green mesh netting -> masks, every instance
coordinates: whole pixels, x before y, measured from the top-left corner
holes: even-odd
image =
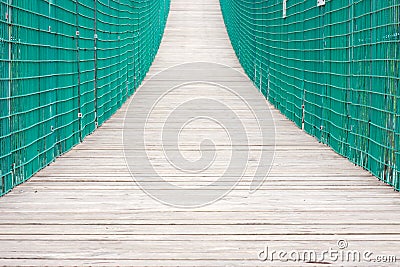
[[[400,24],[400,0],[375,1],[371,0],[327,0],[323,6],[317,6],[317,0],[286,1],[282,0],[220,0],[226,26],[236,53],[245,71],[270,102],[297,125],[358,165],[362,166],[387,183],[400,190],[399,170],[400,166],[399,144],[400,122],[399,86]],[[286,16],[284,19],[284,6],[286,2]]]
[[[153,60],[160,44],[169,9],[169,0],[23,0],[0,0],[0,166],[0,195],[5,194],[15,186],[23,182],[45,166],[80,142],[113,114],[141,83]]]

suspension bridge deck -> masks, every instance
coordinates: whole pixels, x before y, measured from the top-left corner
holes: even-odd
[[[275,146],[275,159],[267,180],[254,194],[248,194],[249,179],[244,179],[227,195],[215,203],[198,208],[183,209],[164,205],[154,200],[142,191],[133,181],[125,162],[122,142],[123,120],[128,107],[127,102],[113,117],[83,142],[0,200],[0,265],[51,265],[204,266],[266,266],[271,264],[259,260],[260,252],[267,247],[271,250],[294,251],[314,250],[319,253],[330,248],[342,251],[337,245],[360,251],[368,250],[377,255],[400,255],[400,196],[388,186],[309,136],[271,107],[276,127]],[[229,42],[220,9],[218,0],[206,0],[196,1],[174,0],[171,5],[171,10],[161,47],[148,76],[175,65],[187,62],[211,62],[220,63],[241,71],[240,65]],[[134,111],[141,112],[140,103],[146,104],[149,95],[160,94],[165,89],[161,88],[141,88],[134,97],[140,104],[131,106]],[[250,91],[245,97],[256,98],[269,106],[248,80],[243,85],[248,86]],[[196,179],[181,180],[177,178],[179,185],[189,185],[197,183]],[[214,175],[209,173],[199,182],[208,183]],[[208,92],[200,90],[188,92],[196,97]],[[162,147],[153,142],[153,151],[162,153]],[[277,260],[273,264],[293,266],[293,262],[281,262]],[[324,262],[334,263],[331,258]],[[210,127],[204,130],[213,133]]]

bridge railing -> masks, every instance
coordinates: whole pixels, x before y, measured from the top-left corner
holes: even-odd
[[[0,0],[0,176],[0,195],[5,194],[16,185],[20,184],[85,138],[113,114],[141,83],[155,56],[162,37],[169,9],[169,0],[39,0],[35,1],[17,0]]]
[[[399,170],[400,166],[399,143],[400,123],[399,116],[400,106],[399,99],[400,93],[399,70],[400,44],[400,0],[379,1],[361,0],[340,1],[332,0],[302,0],[298,1],[282,0],[220,0],[226,26],[233,46],[241,63],[248,75],[263,93],[278,109],[298,126],[352,161],[370,171],[376,176],[399,190],[400,186]]]

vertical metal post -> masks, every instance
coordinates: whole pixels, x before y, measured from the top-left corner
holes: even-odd
[[[11,96],[12,76],[12,70],[11,72],[12,66],[12,10],[11,6],[12,4],[12,0],[8,0],[7,9],[7,13],[8,33],[8,110],[9,120],[11,116]]]
[[[14,132],[13,131],[12,120],[11,99],[12,89],[12,6],[12,0],[8,0],[7,8],[7,12],[8,34],[8,95],[7,99],[8,111],[8,121],[10,133]],[[15,174],[13,166],[14,165],[12,162],[12,166],[8,166],[11,168],[11,181],[13,182],[15,178]],[[8,151],[13,151],[12,147],[13,145],[13,134],[11,134],[10,137],[10,143],[9,141],[10,150]],[[2,183],[5,183],[4,179],[3,179]],[[10,187],[14,187],[12,183]],[[11,154],[11,158],[13,158],[13,154],[12,156]],[[5,185],[2,186],[5,188]],[[13,159],[12,160],[13,163]]]
[[[133,54],[132,58],[133,70],[133,92],[136,88],[136,73],[135,50],[136,52],[135,47],[136,38],[135,31],[135,20],[134,20],[135,16],[135,10],[134,12],[135,7],[131,0],[131,15],[130,20],[134,21],[133,22],[132,24],[131,22],[132,32],[132,48]]]
[[[119,64],[118,71],[118,76],[119,84],[117,85],[119,88],[119,92],[117,92],[121,95],[117,98],[115,105],[116,104],[117,109],[121,104],[122,106],[123,99],[124,101],[122,94],[123,94],[123,90],[122,85],[123,87],[122,81],[123,79],[121,73],[121,69],[123,66],[121,60],[121,51],[122,53],[121,44],[121,36],[123,33],[123,31],[121,29],[121,24],[120,20],[121,14],[120,16],[121,6],[118,7],[118,51],[118,66]],[[120,5],[120,0],[118,2],[119,6]]]
[[[77,113],[78,121],[79,141],[82,142],[82,123],[81,102],[81,80],[80,59],[80,55],[79,40],[80,36],[79,25],[79,0],[76,0],[75,5],[76,3],[76,15],[75,13],[76,21],[76,32],[75,36],[76,44],[76,48],[77,68],[78,82],[77,86],[78,114]]]
[[[253,46],[249,48],[252,49],[252,63],[254,71],[254,75],[253,82],[256,87],[257,87],[257,38],[256,34],[258,29],[257,26],[258,26],[256,21],[257,21],[256,17],[255,4],[256,3],[252,2],[251,7],[251,22],[253,26],[252,29],[252,34],[251,32],[253,44]]]
[[[139,9],[138,7],[137,24],[137,42],[138,40],[137,47],[137,55],[138,59],[137,74],[135,78],[135,79],[140,81],[141,79],[141,65],[142,61],[141,60],[140,45],[141,38],[140,34],[141,26],[140,22],[142,21],[141,19],[141,15],[142,7],[141,5]],[[139,81],[137,85],[139,88]],[[142,6],[142,3],[141,4]]]
[[[306,71],[304,65],[305,64],[302,64],[303,69],[302,70],[302,80],[301,84],[302,88],[302,93],[301,112],[301,128],[304,132],[305,126],[305,112],[306,94],[305,77],[305,73]],[[304,41],[302,41],[301,44],[302,52],[302,56],[301,60],[303,60],[303,62],[306,60],[305,52],[305,48]],[[306,17],[304,12],[302,12],[302,21],[305,21]],[[302,40],[305,40],[305,35],[303,30],[302,33]]]
[[[51,159],[46,162],[52,161],[54,162],[59,153],[60,148],[59,150],[60,145],[57,145],[57,143],[59,131],[55,130],[57,129],[57,120],[55,115],[57,115],[58,114],[57,109],[58,111],[57,98],[57,92],[53,91],[51,95],[51,102],[50,109],[51,123],[52,121],[51,130],[52,134],[51,135],[51,140],[52,152]],[[48,7],[48,24],[49,22],[48,29],[49,33],[51,33],[53,29],[52,28],[53,23],[54,25],[53,11],[53,7],[54,0],[49,0]],[[51,45],[57,45],[58,41],[56,35],[53,34],[52,37],[54,40]],[[58,56],[58,52],[51,52],[51,56],[57,58]],[[54,78],[56,83],[58,82],[58,78],[56,77]]]
[[[326,70],[328,66],[327,59],[327,53],[330,53],[330,50],[327,49],[326,26],[326,25],[330,23],[330,21],[328,22],[325,21],[329,19],[326,17],[330,14],[326,12],[324,7],[322,10],[323,14],[322,19],[323,26],[322,24],[323,34],[323,51],[322,49],[323,57],[323,64],[322,68],[323,72],[322,78],[323,76],[324,87],[322,93],[322,100],[321,121],[321,134],[320,138],[321,142],[327,144],[328,140],[327,141],[328,136],[325,135],[326,129],[326,125],[325,121],[326,117],[326,113],[327,109],[326,110],[327,100],[327,96],[328,84]]]
[[[349,19],[348,17],[349,23],[348,22],[349,29],[349,40],[348,47],[349,45],[348,58],[348,62],[349,62],[347,70],[348,71],[347,82],[346,102],[347,122],[347,133],[346,137],[347,145],[346,150],[347,148],[346,154],[349,159],[354,160],[353,152],[353,147],[354,143],[349,140],[353,139],[352,133],[353,131],[353,121],[351,118],[351,113],[350,109],[352,101],[353,94],[352,85],[353,66],[354,50],[354,7],[353,0],[350,0],[348,9]]]
[[[97,29],[97,0],[94,0],[94,102],[95,122],[95,128],[99,127],[98,126],[98,112],[97,93],[97,80],[98,76],[97,59],[97,42],[98,38]]]

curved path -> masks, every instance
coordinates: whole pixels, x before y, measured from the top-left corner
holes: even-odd
[[[164,205],[152,199],[134,184],[125,163],[122,142],[123,121],[128,103],[107,122],[81,144],[0,200],[0,265],[68,265],[185,266],[266,266],[277,265],[294,266],[294,262],[263,262],[258,260],[259,253],[268,246],[269,250],[300,251],[315,249],[318,254],[327,249],[339,250],[336,242],[343,240],[339,246],[348,244],[348,250],[372,251],[376,255],[400,255],[400,195],[365,171],[355,166],[294,126],[277,111],[271,107],[276,127],[276,148],[275,160],[267,181],[253,194],[248,194],[252,175],[246,173],[235,189],[219,201],[199,208],[179,208]],[[221,14],[218,0],[173,0],[163,42],[148,77],[172,66],[187,62],[212,62],[225,64],[241,72],[240,65],[230,45]],[[152,160],[166,178],[181,186],[189,186],[210,183],[216,174],[208,172],[200,177],[195,175],[179,175],[167,170],[156,131],[149,147]],[[143,113],[152,96],[165,94],[168,82],[181,79],[185,73],[184,69],[175,76],[161,77],[158,86],[143,86],[133,98],[131,118]],[[162,114],[186,94],[194,96],[230,98],[226,91],[214,94],[200,86],[195,90],[181,91],[155,110],[155,114]],[[213,136],[216,129],[205,123],[205,128],[194,128],[183,140],[188,157],[201,157],[196,148],[198,137],[208,133]],[[268,105],[249,80],[238,80],[249,91],[240,93],[260,109],[267,109]],[[250,151],[268,149],[272,146],[254,149],[261,144],[256,141],[249,146]],[[215,144],[218,152],[224,152],[223,137]],[[340,265],[348,264],[325,258],[325,262]],[[226,163],[223,158],[216,161],[218,167]],[[232,76],[219,77],[229,82]],[[239,105],[233,104],[236,112],[241,110]],[[348,265],[372,265],[365,262]],[[150,120],[150,128],[158,123]],[[141,128],[131,127],[132,133]]]

